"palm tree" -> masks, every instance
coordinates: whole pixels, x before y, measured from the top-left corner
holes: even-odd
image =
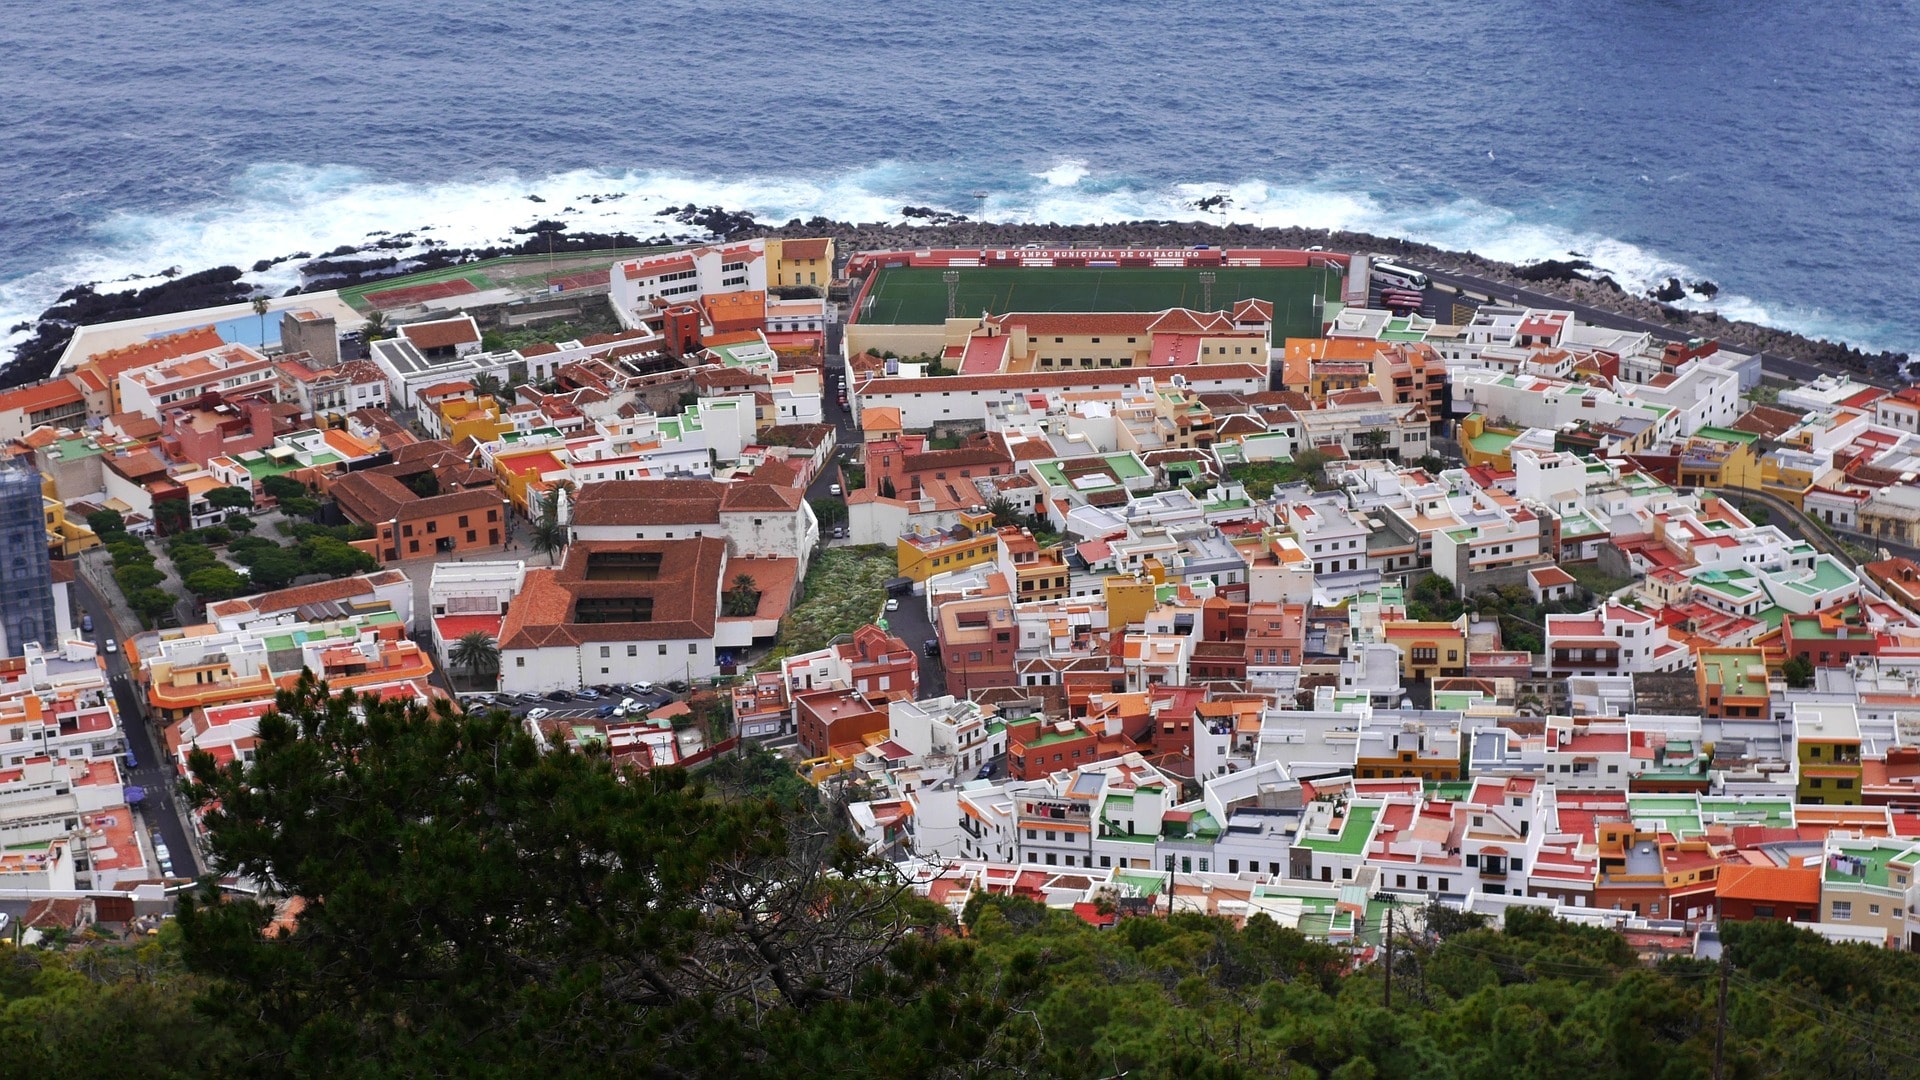
[[[264,296],[257,296],[250,301],[252,309],[259,319],[260,337],[262,350],[266,346],[264,324],[265,316],[271,308],[270,300]]]
[[[723,614],[730,617],[745,617],[754,615],[758,608],[761,594],[756,581],[750,574],[742,573],[737,576],[723,599]]]
[[[472,379],[476,393],[483,397],[497,397],[504,391],[504,386],[499,378],[489,373],[478,373]]]
[[[550,559],[565,548],[571,540],[567,527],[559,521],[560,488],[556,488],[542,496],[540,513],[530,532],[530,546],[537,552],[549,555]]]
[[[365,341],[371,342],[386,336],[389,330],[388,320],[382,311],[374,310],[367,315],[362,328]]]
[[[457,640],[449,651],[449,661],[453,666],[463,669],[472,681],[479,682],[485,677],[497,675],[500,667],[500,650],[494,639],[484,631],[475,630],[467,633]]]

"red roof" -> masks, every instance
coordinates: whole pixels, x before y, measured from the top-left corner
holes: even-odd
[[[21,387],[0,394],[0,411],[18,410],[29,414],[62,405],[77,404],[83,400],[82,392],[73,382],[63,377],[34,385]]]
[[[398,331],[417,347],[423,350],[449,347],[478,342],[482,339],[476,323],[470,315],[456,318],[409,324],[400,327]]]

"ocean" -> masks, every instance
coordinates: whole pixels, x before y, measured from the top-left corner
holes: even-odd
[[[1487,0],[1394,6],[1337,3],[897,2],[891,4],[448,0],[425,6],[380,0],[278,5],[205,0],[189,5],[45,0],[9,10],[0,38],[0,343],[78,282],[152,283],[164,271],[238,265],[415,230],[458,247],[489,244],[542,217],[588,231],[675,232],[658,210],[691,202],[788,218],[897,221],[908,204],[1007,222],[1095,223],[1144,218],[1337,228],[1392,235],[1515,262],[1581,256],[1635,290],[1672,278],[1715,281],[1719,295],[1687,304],[1875,350],[1920,351],[1920,19],[1915,3],[1755,5],[1716,0]],[[285,264],[249,278],[277,292],[299,283]],[[1225,208],[1202,213],[1195,202],[1225,194]]]

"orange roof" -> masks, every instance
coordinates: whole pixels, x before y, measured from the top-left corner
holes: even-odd
[[[80,403],[84,398],[79,388],[66,378],[59,378],[35,385],[21,387],[0,394],[0,411],[19,410],[28,414],[61,405]]]
[[[111,377],[125,371],[148,366],[191,354],[218,349],[226,343],[212,326],[197,328],[100,353],[90,357],[88,362],[97,367],[102,374]]]
[[[831,240],[822,239],[800,239],[783,241],[781,247],[781,257],[783,261],[791,261],[804,258],[813,259],[826,257]]]
[[[1819,868],[1746,865],[1736,863],[1723,866],[1717,879],[1716,893],[1719,897],[1758,901],[1818,905],[1821,894],[1821,876]]]
[[[713,294],[701,297],[700,302],[712,319],[724,312],[729,318],[741,318],[751,314],[765,315],[766,295],[764,291],[754,290]]]

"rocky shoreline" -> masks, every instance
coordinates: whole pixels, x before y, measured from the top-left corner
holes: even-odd
[[[383,236],[361,246],[336,249],[315,258],[305,253],[260,260],[254,271],[299,259],[304,285],[288,294],[325,290],[502,255],[577,252],[718,238],[830,236],[846,251],[930,247],[1010,247],[1028,243],[1162,246],[1323,247],[1338,251],[1365,251],[1446,264],[1467,273],[1670,326],[1691,335],[1717,338],[1739,347],[1770,352],[1832,369],[1897,380],[1905,354],[1870,354],[1846,345],[1675,307],[1665,301],[1688,293],[1711,296],[1712,283],[1666,282],[1656,298],[1630,294],[1606,277],[1589,278],[1587,264],[1574,260],[1523,267],[1398,239],[1344,231],[1170,221],[1137,221],[1099,225],[995,224],[915,206],[902,209],[908,223],[849,223],[820,218],[771,226],[746,213],[689,205],[659,213],[684,228],[649,237],[568,231],[564,221],[547,221],[512,231],[525,240],[495,247],[456,249],[410,234]],[[34,331],[0,372],[0,389],[45,379],[77,326],[247,301],[255,293],[235,267],[218,267],[183,275],[147,289],[102,293],[95,284],[74,287],[27,328]]]

